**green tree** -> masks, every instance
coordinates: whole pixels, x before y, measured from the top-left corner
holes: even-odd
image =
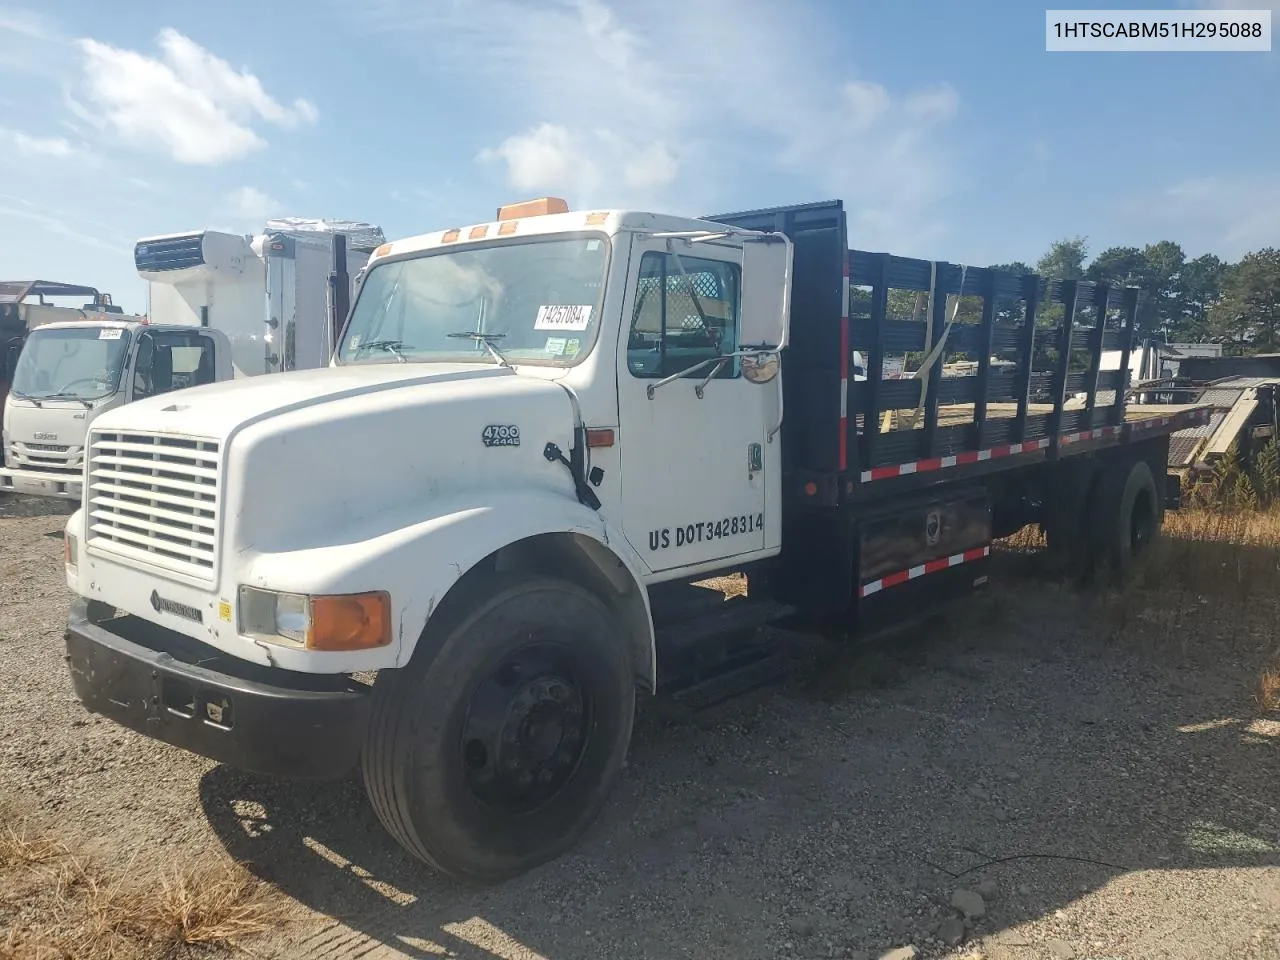
[[[1086,278],[1095,282],[1106,282],[1126,285],[1139,283],[1147,277],[1148,263],[1141,249],[1134,247],[1110,247],[1100,253],[1086,269]]]
[[[1043,276],[1055,279],[1082,279],[1085,275],[1085,263],[1087,259],[1087,237],[1076,237],[1054,241],[1049,250],[1038,260],[1035,272]]]
[[[1185,263],[1181,278],[1180,316],[1174,329],[1179,339],[1191,342],[1199,341],[1210,335],[1209,320],[1211,309],[1221,295],[1223,283],[1230,266],[1213,254],[1206,254]]]
[[[1181,286],[1181,276],[1186,260],[1184,251],[1178,243],[1166,240],[1145,247],[1142,252],[1147,265],[1146,275],[1138,285],[1143,291],[1138,320],[1139,330],[1145,333],[1161,332],[1168,336],[1182,317]]]
[[[1166,240],[1143,247],[1113,247],[1103,251],[1088,267],[1086,275],[1089,280],[1137,287],[1141,290],[1137,321],[1140,336],[1161,332],[1167,335],[1181,322],[1183,314],[1181,276],[1185,265],[1185,255],[1178,243]]]
[[[1246,255],[1228,271],[1223,283],[1221,296],[1209,310],[1209,327],[1212,333],[1239,351],[1272,352],[1280,342],[1280,249],[1266,248]]]
[[[1036,271],[1030,266],[1022,261],[1014,261],[1006,263],[990,265],[988,269],[1013,274],[1017,276],[1033,273]]]
[[[1085,275],[1085,264],[1087,260],[1087,238],[1076,237],[1055,241],[1050,248],[1037,262],[1035,272],[1048,280],[1060,280],[1083,279]],[[1045,300],[1038,306],[1037,323],[1041,326],[1055,326],[1063,322],[1064,310],[1061,303]]]

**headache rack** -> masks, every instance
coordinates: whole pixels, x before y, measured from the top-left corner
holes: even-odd
[[[783,358],[785,423],[782,445],[790,495],[815,505],[834,506],[960,475],[976,475],[1197,424],[1208,411],[1188,406],[1139,407],[1128,403],[1130,353],[1134,348],[1139,289],[1078,280],[1062,280],[849,249],[843,203],[835,201],[708,217],[704,219],[750,229],[786,233],[795,245],[789,345]],[[1102,353],[1119,350],[1118,370],[1103,369]],[[855,374],[854,351],[865,356],[865,378]]]

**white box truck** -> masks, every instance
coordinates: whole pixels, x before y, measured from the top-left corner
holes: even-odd
[[[285,218],[268,221],[262,233],[244,236],[207,230],[145,238],[135,244],[135,266],[148,285],[147,317],[78,312],[74,319],[45,323],[28,334],[13,364],[12,381],[3,414],[3,465],[0,471],[0,491],[76,500],[80,498],[86,433],[93,420],[107,410],[144,398],[191,386],[261,374],[326,366],[332,349],[335,312],[340,322],[352,293],[355,275],[384,238],[379,227],[349,221]],[[342,291],[336,291],[335,246],[341,251]]]

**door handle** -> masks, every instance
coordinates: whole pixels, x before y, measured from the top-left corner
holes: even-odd
[[[762,446],[760,443],[751,443],[748,447],[748,462],[749,472],[754,473],[763,469]]]

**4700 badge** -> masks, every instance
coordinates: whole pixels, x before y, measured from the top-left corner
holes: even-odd
[[[753,515],[738,515],[717,520],[700,522],[650,531],[648,537],[650,551],[674,547],[678,548],[695,543],[707,542],[757,532],[763,529],[764,521],[763,513],[759,512]]]

